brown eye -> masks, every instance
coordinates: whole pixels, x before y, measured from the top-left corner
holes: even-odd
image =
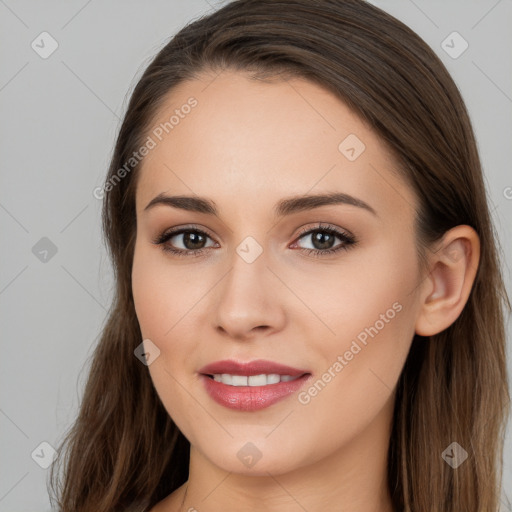
[[[312,244],[314,249],[321,250],[327,250],[332,248],[336,241],[337,236],[331,233],[328,233],[324,231],[312,231],[309,235],[305,235],[300,238],[310,237]]]
[[[345,250],[355,245],[356,241],[353,236],[343,232],[334,227],[329,225],[325,226],[321,225],[312,229],[304,230],[297,240],[310,239],[312,247],[301,247],[303,251],[316,256],[320,256],[334,253],[340,250]],[[340,240],[340,242],[336,244],[336,239]],[[297,241],[294,245],[298,245]]]
[[[206,237],[202,233],[191,231],[184,231],[184,232],[176,234],[170,237],[169,241],[173,238],[177,237],[182,236],[182,243],[185,247],[185,249],[189,250],[193,250],[202,249],[206,241]]]
[[[206,245],[207,241],[212,238],[202,230],[187,228],[182,228],[164,232],[152,242],[157,245],[162,245],[162,250],[178,255],[198,255],[211,246]]]

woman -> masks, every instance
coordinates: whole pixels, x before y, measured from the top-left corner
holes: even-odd
[[[103,190],[104,230],[114,265],[117,286],[114,304],[94,356],[78,419],[59,450],[67,455],[58,501],[61,511],[148,511],[293,510],[449,512],[499,510],[502,443],[509,402],[505,356],[504,308],[511,309],[504,289],[475,140],[463,99],[443,65],[428,46],[404,24],[364,1],[238,0],[183,28],[154,58],[132,93]]]

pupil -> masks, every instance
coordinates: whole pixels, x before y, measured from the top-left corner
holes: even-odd
[[[200,234],[192,232],[185,232],[184,235],[184,243],[188,250],[194,250],[202,248],[201,245],[204,241],[204,236]]]
[[[313,235],[313,245],[318,249],[330,249],[332,246],[333,238],[334,238],[332,234],[328,233],[317,232],[317,233]]]

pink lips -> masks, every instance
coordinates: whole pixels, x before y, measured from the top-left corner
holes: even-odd
[[[240,363],[233,360],[225,360],[212,363],[200,369],[198,373],[211,375],[216,374],[226,374],[252,376],[262,374],[274,374],[298,376],[308,373],[306,370],[302,370],[265,360],[257,360],[246,363]]]
[[[224,360],[209,364],[199,370],[204,385],[211,398],[223,406],[240,411],[256,411],[267,407],[287,397],[300,389],[311,376],[307,371],[264,360],[258,360],[247,363],[241,363],[231,360]],[[299,378],[292,381],[275,383],[264,386],[231,386],[214,380],[211,376],[215,374],[225,374],[251,376],[263,374],[271,374],[288,375]]]

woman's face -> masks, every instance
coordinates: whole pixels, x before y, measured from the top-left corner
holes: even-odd
[[[216,77],[205,74],[174,89],[156,118],[136,191],[137,233],[132,277],[135,307],[147,351],[152,354],[148,369],[165,409],[204,460],[227,471],[257,475],[284,473],[339,454],[353,453],[359,445],[371,446],[389,435],[395,386],[409,350],[419,309],[417,294],[421,281],[413,229],[416,199],[409,187],[393,171],[395,163],[378,137],[335,96],[306,80],[260,82],[227,70]],[[204,366],[227,360],[246,364],[260,359],[271,363],[249,369],[223,365],[208,372]],[[295,368],[300,377],[292,383],[283,382],[294,372],[273,367],[273,363]],[[158,196],[187,196],[190,200],[160,202],[148,203]],[[176,232],[159,245],[152,242],[172,229]],[[213,379],[201,373],[237,375]]]

